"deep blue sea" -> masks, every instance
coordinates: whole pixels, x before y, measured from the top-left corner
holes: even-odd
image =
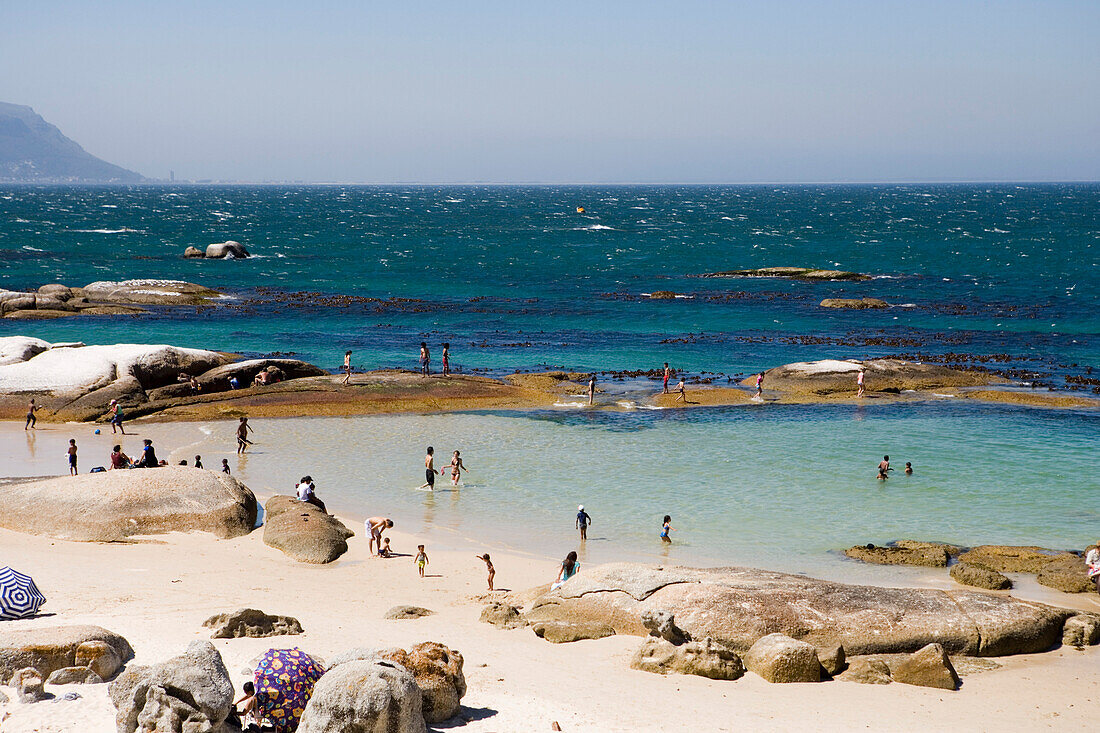
[[[1022,185],[385,187],[298,186],[0,187],[0,288],[138,278],[171,278],[203,283],[230,296],[216,307],[167,309],[136,317],[81,317],[51,321],[0,321],[0,335],[31,335],[54,341],[171,343],[254,355],[288,353],[335,370],[349,348],[357,368],[415,367],[419,341],[451,342],[455,366],[496,374],[548,367],[593,371],[657,369],[666,361],[696,377],[719,379],[799,360],[892,355],[991,368],[1046,389],[1095,391],[1100,375],[1100,184]],[[230,427],[214,423],[164,449],[174,460],[201,452],[212,466],[223,456],[237,462],[234,472],[259,490],[290,491],[297,476],[310,472],[329,505],[365,514],[386,512],[406,528],[558,554],[573,545],[575,505],[583,502],[597,521],[585,557],[597,562],[626,556],[753,564],[781,569],[856,574],[831,552],[851,544],[911,537],[966,543],[1004,542],[1080,548],[1097,538],[1100,485],[1092,466],[1100,425],[1096,409],[1050,410],[949,401],[892,405],[744,406],[683,411],[547,411],[328,419],[257,425],[255,454],[236,459]],[[701,272],[783,265],[851,270],[873,275],[865,282],[810,283],[772,279],[703,279]],[[446,454],[458,447],[473,470],[461,491],[420,492],[423,442]],[[229,239],[240,241],[256,256],[243,261],[184,260],[183,249]],[[818,306],[824,297],[881,297],[895,307],[877,311],[837,311]],[[915,476],[875,481],[874,465],[884,452],[918,467]],[[661,514],[673,514],[677,541],[671,554],[655,540]],[[44,452],[23,470],[47,473],[60,449]],[[15,440],[10,459],[23,461],[28,448]],[[685,297],[652,301],[658,289]]]

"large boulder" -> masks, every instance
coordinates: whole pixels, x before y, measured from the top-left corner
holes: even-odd
[[[1068,619],[1064,624],[1062,643],[1066,646],[1082,647],[1097,644],[1100,640],[1100,616],[1088,614],[1079,614]]]
[[[103,683],[104,679],[88,667],[65,667],[51,673],[46,680],[46,684],[55,685],[78,684],[96,684]]]
[[[398,649],[380,651],[379,656],[399,664],[412,674],[422,694],[422,711],[425,722],[430,724],[445,721],[458,714],[461,700],[467,689],[463,671],[463,657],[459,652],[436,642],[423,642],[407,650]]]
[[[769,389],[795,394],[822,395],[840,393],[855,394],[857,374],[861,366],[865,369],[865,386],[870,391],[888,389],[892,391],[919,390],[987,385],[999,380],[987,373],[957,370],[938,365],[917,363],[885,358],[860,362],[853,360],[842,361],[833,359],[788,364],[765,371],[764,383]],[[744,386],[755,386],[755,376],[741,381]]]
[[[299,562],[322,564],[332,562],[348,550],[347,540],[355,534],[335,517],[323,512],[315,505],[299,501],[295,497],[276,495],[265,504],[264,543],[282,551]]]
[[[479,621],[491,624],[502,629],[512,629],[525,627],[527,623],[517,607],[500,601],[491,601],[482,610],[479,617]]]
[[[821,680],[823,670],[814,646],[779,633],[774,633],[763,637],[756,641],[744,656],[744,663],[749,669],[769,682],[778,683],[805,682],[817,682]]]
[[[77,647],[74,657],[75,664],[79,667],[88,668],[103,680],[110,680],[122,666],[125,661],[116,646],[103,640],[93,639],[82,643]]]
[[[356,659],[331,668],[317,682],[299,723],[297,733],[380,733],[427,733],[422,710],[422,694],[412,674],[400,665],[385,659]]]
[[[184,258],[205,258],[205,252],[193,246],[188,245],[185,249],[183,255]]]
[[[890,667],[886,661],[872,656],[862,656],[849,659],[847,668],[837,679],[864,684],[890,684],[892,680],[890,674]]]
[[[1094,586],[1087,577],[1087,566],[1083,558],[1073,555],[1062,555],[1041,566],[1037,576],[1038,583],[1066,593],[1085,593],[1094,590]]]
[[[840,643],[850,655],[892,652],[912,652],[936,641],[950,652],[984,657],[1049,650],[1061,638],[1063,622],[1074,612],[1009,597],[968,590],[944,590],[851,585],[750,568],[696,568],[616,563],[590,568],[559,589],[534,595],[525,618],[533,624],[603,624],[622,634],[648,635],[643,613],[660,609],[674,614],[677,625],[695,639],[710,637],[743,652],[768,633],[779,632],[821,648]]]
[[[215,367],[199,375],[197,379],[202,389],[212,391],[224,391],[230,388],[229,379],[235,376],[241,386],[249,386],[259,371],[271,368],[275,368],[281,371],[286,379],[295,379],[305,377],[325,376],[329,372],[306,362],[294,359],[264,358],[240,361]]]
[[[219,614],[210,617],[203,622],[203,626],[211,629],[211,638],[259,638],[283,635],[292,635],[304,633],[302,627],[297,619],[289,616],[268,614],[258,609],[244,608],[231,613]]]
[[[0,494],[0,527],[22,532],[78,541],[118,542],[130,536],[178,531],[207,531],[220,538],[230,538],[247,534],[254,528],[257,512],[256,498],[248,488],[229,475],[183,466],[166,466],[152,469],[117,470],[11,483]]]
[[[674,673],[696,675],[718,680],[735,680],[744,675],[744,666],[740,657],[726,646],[719,644],[708,638],[700,641],[691,641],[678,645],[662,638],[652,636],[647,638],[635,653],[631,661],[631,668],[661,674]]]
[[[100,666],[99,670],[106,672],[105,679],[117,672],[118,665],[127,661],[133,657],[133,649],[124,637],[100,627],[89,625],[38,627],[0,630],[0,684],[5,684],[17,670],[29,667],[36,669],[43,680],[59,669],[78,666],[89,667],[99,657],[91,655],[91,649],[99,649],[103,655],[101,644],[110,650],[112,658],[117,661],[113,669],[108,666]]]
[[[1011,580],[997,571],[979,565],[962,562],[953,565],[950,572],[951,577],[961,584],[993,590],[1000,590],[1009,589],[1013,586]]]
[[[911,565],[933,567],[946,567],[949,559],[948,551],[942,546],[930,545],[922,547],[878,546],[869,544],[852,547],[845,551],[845,555],[851,558],[871,563],[896,565]]]
[[[48,342],[35,338],[19,336],[0,337],[0,366],[18,363],[26,361],[41,353],[50,349],[52,345]]]
[[[1037,574],[1048,563],[1057,559],[1069,559],[1079,557],[1072,553],[1033,546],[1016,546],[983,545],[972,548],[959,556],[960,562],[976,564],[1001,572],[1017,572]]]
[[[960,680],[951,662],[942,646],[938,644],[930,644],[896,664],[890,666],[891,678],[895,681],[907,684],[953,690],[958,687]]]
[[[220,296],[219,292],[197,284],[174,280],[150,279],[135,279],[115,282],[109,281],[99,281],[88,284],[82,290],[84,296],[91,302],[121,304],[182,305],[202,305]]]
[[[211,259],[236,258],[248,258],[250,254],[243,244],[232,240],[228,240],[224,242],[211,244],[206,247],[205,253],[205,257]]]
[[[5,290],[0,289],[0,314],[4,315],[15,312],[35,310],[36,298],[35,294],[26,292]]]
[[[210,642],[197,640],[191,642],[184,654],[155,665],[130,667],[109,685],[109,695],[117,710],[116,723],[118,733],[222,733],[233,702],[233,686],[220,654]]]
[[[604,638],[615,634],[615,628],[608,624],[597,622],[587,622],[539,621],[531,624],[533,632],[539,637],[553,643],[570,643],[582,640],[588,640]]]

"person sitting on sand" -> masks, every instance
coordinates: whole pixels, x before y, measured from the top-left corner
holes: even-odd
[[[662,529],[660,535],[662,542],[670,544],[671,540],[670,533],[675,529],[671,527],[671,519],[670,515],[664,515],[662,522]]]
[[[555,590],[559,588],[579,571],[580,567],[576,551],[570,551],[561,564],[556,581],[551,585],[551,590]]]
[[[132,463],[131,459],[126,454],[122,452],[121,445],[115,445],[110,456],[110,469],[123,469],[130,468]]]
[[[495,570],[490,558],[489,552],[482,555],[474,555],[479,559],[484,561],[487,567],[488,577],[487,575],[488,588],[489,592],[494,590],[494,584]]]
[[[883,459],[878,466],[878,480],[884,480],[888,478],[888,472],[894,469],[890,468],[889,456],[885,455]]]
[[[252,445],[252,441],[248,440],[247,436],[250,431],[255,432],[248,423],[248,417],[240,417],[237,432],[237,453],[240,454],[244,453],[248,445]]]
[[[908,475],[912,475],[913,474],[913,470],[911,462],[906,462],[905,465],[904,473]]]
[[[132,466],[136,468],[149,468],[158,467],[160,463],[157,458],[152,443],[151,439],[143,439],[143,450],[141,458]]]
[[[1088,579],[1092,581],[1098,593],[1100,593],[1100,540],[1094,546],[1088,549],[1085,558],[1087,568],[1086,573]]]
[[[590,516],[585,510],[584,505],[579,505],[576,517],[576,527],[579,529],[581,542],[587,540],[587,528],[593,522]]]
[[[296,486],[296,491],[298,500],[315,506],[327,515],[327,510],[324,503],[320,499],[315,496],[315,486],[311,476],[303,476],[300,482]]]
[[[451,463],[446,467],[451,469],[452,486],[457,487],[459,482],[460,472],[463,470],[468,470],[464,465],[460,456],[460,451],[456,450],[453,453]]]
[[[388,538],[384,538],[382,547],[379,552],[379,556],[386,558],[394,557],[394,553],[390,545],[390,538],[386,537]]]
[[[419,577],[423,578],[425,574],[425,568],[429,561],[425,551],[425,545],[418,545],[418,550],[414,560],[418,569]]]
[[[366,520],[365,523],[369,539],[369,552],[372,554],[380,550],[382,545],[382,534],[385,529],[391,528],[395,525],[391,519],[383,517],[371,517]]]
[[[349,350],[345,352],[343,367],[342,368],[345,376],[341,383],[344,385],[349,385],[352,370],[351,365],[351,359],[352,351]]]
[[[34,397],[29,401],[28,412],[26,416],[26,421],[25,430],[32,429],[36,429],[36,417],[35,413],[42,407],[36,405]]]
[[[426,450],[426,455],[424,461],[426,482],[417,488],[419,490],[428,489],[433,491],[436,473],[434,466],[434,447],[428,446]]]

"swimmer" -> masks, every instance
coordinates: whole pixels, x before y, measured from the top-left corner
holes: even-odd
[[[906,462],[905,465],[904,473],[908,475],[912,475],[913,474],[913,470],[911,462]]]

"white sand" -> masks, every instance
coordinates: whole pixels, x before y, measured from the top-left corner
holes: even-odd
[[[135,664],[156,662],[180,653],[191,640],[208,637],[200,622],[210,615],[247,606],[298,617],[307,632],[301,636],[215,641],[238,688],[246,678],[241,669],[267,648],[297,646],[325,658],[353,646],[399,646],[435,639],[463,652],[469,691],[463,702],[471,721],[463,731],[549,731],[556,720],[564,731],[695,731],[888,729],[899,731],[1089,729],[1095,722],[1095,703],[1100,700],[1100,648],[998,659],[1004,668],[965,677],[961,690],[953,692],[902,685],[874,686],[840,682],[773,686],[750,673],[735,683],[680,676],[663,677],[628,669],[629,658],[641,640],[626,635],[556,646],[536,638],[529,629],[502,631],[477,621],[486,594],[483,564],[468,552],[428,548],[430,578],[418,579],[411,556],[385,560],[368,557],[363,536],[352,538],[350,552],[330,567],[300,565],[262,543],[262,532],[222,542],[206,534],[171,534],[127,544],[75,543],[0,531],[0,558],[33,577],[49,599],[43,611],[53,616],[7,623],[19,627],[93,622],[125,635],[136,650]],[[8,705],[4,733],[62,731],[112,733],[114,712],[105,685],[54,687],[53,693],[79,692],[81,700]],[[498,587],[521,589],[554,579],[556,562],[493,552]],[[437,612],[435,616],[409,621],[382,621],[384,611],[396,604],[419,604]],[[399,553],[415,551],[416,538],[392,532],[392,544]]]

